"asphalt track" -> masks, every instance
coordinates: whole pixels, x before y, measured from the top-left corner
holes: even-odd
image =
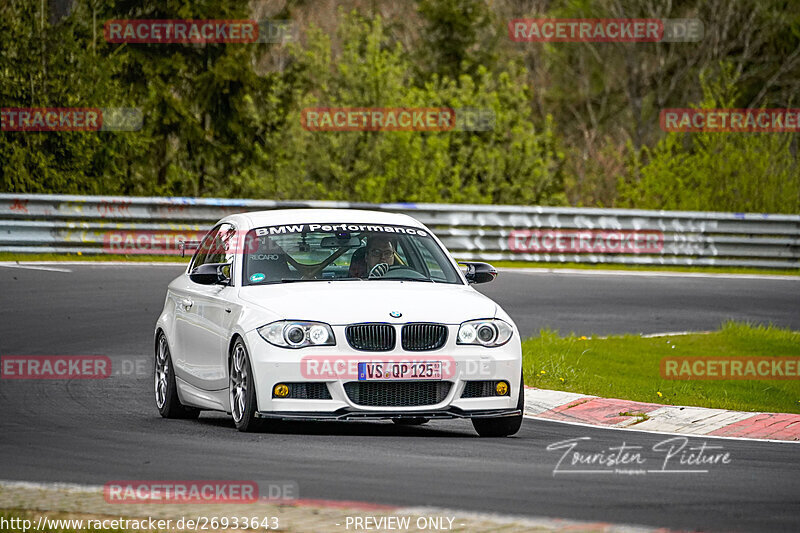
[[[730,463],[707,466],[708,473],[652,473],[648,475],[553,473],[562,451],[548,451],[546,446],[569,438],[590,437],[580,445],[585,452],[598,452],[623,443],[648,450],[668,436],[583,427],[527,418],[519,435],[505,439],[478,439],[468,422],[446,421],[419,428],[401,428],[388,423],[282,424],[269,433],[239,434],[226,416],[204,413],[198,421],[161,420],[152,404],[150,376],[134,374],[102,380],[44,381],[0,380],[0,479],[100,484],[119,479],[238,479],[297,482],[302,498],[349,500],[408,506],[430,506],[497,513],[647,525],[683,529],[762,531],[800,531],[800,444],[697,438],[689,445],[714,444],[730,454]],[[501,302],[527,334],[544,327],[585,334],[711,329],[727,318],[775,323],[800,329],[800,281],[628,277],[588,275],[506,273],[483,290]],[[107,355],[115,362],[145,360],[151,353],[153,323],[162,306],[166,284],[181,268],[164,266],[66,266],[70,273],[0,267],[0,355]],[[655,467],[661,456],[650,452],[648,461]]]

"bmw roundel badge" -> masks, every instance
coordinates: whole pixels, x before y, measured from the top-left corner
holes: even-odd
[[[402,316],[402,313],[401,313],[397,311],[392,311],[389,313],[391,317],[396,318],[398,318]]]

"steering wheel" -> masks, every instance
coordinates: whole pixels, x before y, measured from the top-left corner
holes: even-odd
[[[379,278],[384,276],[390,268],[387,263],[379,263],[374,265],[368,274],[369,279]]]
[[[387,279],[405,279],[426,280],[430,279],[416,270],[406,265],[394,265],[389,267],[387,272],[383,277]]]

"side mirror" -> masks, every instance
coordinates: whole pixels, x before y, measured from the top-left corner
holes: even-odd
[[[470,284],[476,284],[489,282],[494,280],[497,275],[497,269],[488,263],[478,262],[461,262],[458,264],[466,265],[467,269],[465,276],[467,280]]]
[[[225,284],[230,283],[230,275],[231,263],[207,263],[196,268],[188,275],[193,282],[204,285]]]

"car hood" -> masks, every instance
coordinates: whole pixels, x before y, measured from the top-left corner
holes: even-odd
[[[495,317],[498,307],[492,300],[468,286],[462,285],[391,281],[338,281],[334,282],[314,281],[270,285],[242,287],[239,294],[241,300],[260,307],[282,319],[322,321],[334,325],[364,322],[384,322],[395,323],[418,322],[435,322],[451,324],[458,324],[466,320]],[[390,312],[401,312],[401,317],[391,317]]]

